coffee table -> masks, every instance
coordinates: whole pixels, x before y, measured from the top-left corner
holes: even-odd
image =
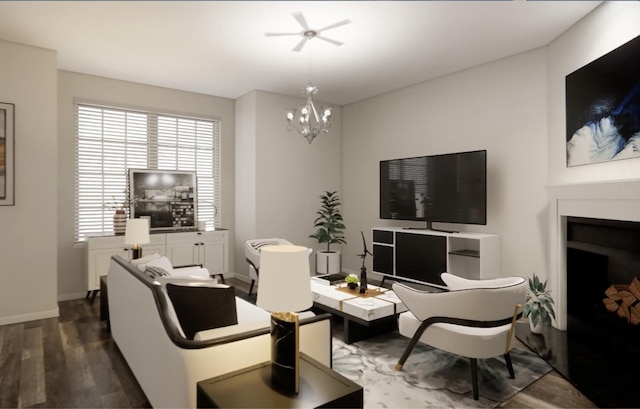
[[[344,342],[348,344],[385,332],[397,330],[397,315],[408,310],[392,290],[372,285],[367,286],[368,290],[364,296],[359,293],[359,289],[351,290],[347,288],[346,283],[341,283],[334,285],[330,285],[324,280],[311,277],[311,289],[313,296],[313,307],[343,318],[344,326]]]

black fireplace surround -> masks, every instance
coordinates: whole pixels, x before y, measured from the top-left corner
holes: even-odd
[[[640,383],[638,383],[640,367],[640,326],[631,324],[616,314],[608,311],[604,306],[605,290],[615,284],[630,284],[634,277],[640,278],[640,223],[634,222],[567,217],[567,332],[546,328],[543,335],[530,334],[527,325],[519,324],[517,331],[518,338],[533,349],[599,407],[640,407]]]

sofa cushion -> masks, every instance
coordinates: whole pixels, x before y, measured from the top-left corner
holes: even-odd
[[[238,324],[234,288],[226,285],[192,285],[183,285],[171,283],[166,283],[166,290],[175,311],[177,318],[186,338],[193,339],[195,334],[200,331]]]

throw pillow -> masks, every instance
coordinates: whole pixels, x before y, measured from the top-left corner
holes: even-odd
[[[196,285],[181,285],[166,283],[166,289],[175,311],[177,318],[186,338],[192,339],[197,332],[237,324],[237,314],[234,288],[226,285],[212,285],[208,286]]]
[[[174,270],[170,260],[166,256],[162,256],[149,262],[145,264],[139,264],[138,267],[142,272],[148,267],[158,267],[170,273]]]
[[[160,258],[162,256],[158,253],[154,253],[140,258],[131,260],[130,264],[137,267],[143,271],[147,264],[152,261]],[[142,265],[143,266],[142,268],[138,267]]]
[[[170,274],[165,270],[159,267],[151,266],[150,266],[146,268],[144,272],[151,278],[155,278],[163,276],[169,276]]]

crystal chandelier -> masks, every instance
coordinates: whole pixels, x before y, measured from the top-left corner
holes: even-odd
[[[291,110],[287,112],[286,116],[288,124],[286,128],[290,131],[295,129],[311,143],[316,136],[323,132],[328,132],[332,113],[332,107],[325,108],[316,106],[313,100],[313,96],[317,93],[318,89],[311,82],[305,87],[305,91],[307,98],[306,103],[295,110]]]

